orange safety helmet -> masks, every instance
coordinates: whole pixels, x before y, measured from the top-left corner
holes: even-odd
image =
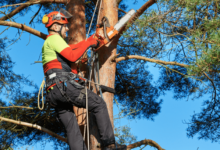
[[[67,19],[72,17],[72,15],[68,12],[65,10],[61,8],[60,11],[54,11],[48,14],[44,15],[42,19],[42,23],[45,24],[46,29],[47,28],[51,26],[52,24],[56,23],[63,24],[67,24],[68,22],[68,20]]]

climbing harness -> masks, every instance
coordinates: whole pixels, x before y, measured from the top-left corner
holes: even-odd
[[[102,88],[111,93],[115,93],[115,90],[111,88],[100,84],[87,79],[77,74],[75,74],[71,72],[55,72],[57,73],[53,73],[46,77],[46,85],[44,78],[43,80],[40,87],[38,94],[38,108],[41,110],[43,110],[44,104],[43,94],[43,90],[45,87],[48,91],[49,90],[49,88],[53,88],[51,87],[56,84],[58,88],[61,92],[61,94],[68,100],[66,101],[70,101],[70,97],[69,99],[65,92],[63,92],[63,89],[61,85],[62,84],[64,84],[63,88],[67,86],[66,83],[68,81],[76,87],[81,89],[86,87],[76,82],[77,81],[73,80],[77,78],[83,80],[85,83],[86,86],[88,82],[91,83],[92,83]],[[40,102],[39,104],[40,98],[40,93],[42,93],[42,107],[40,107]]]

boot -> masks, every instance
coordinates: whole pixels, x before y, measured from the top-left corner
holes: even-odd
[[[117,144],[111,144],[105,147],[104,150],[127,150],[127,146],[126,145],[122,145],[115,143]]]

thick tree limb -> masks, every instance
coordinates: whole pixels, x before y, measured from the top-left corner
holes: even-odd
[[[46,38],[47,35],[34,29],[23,24],[15,23],[16,22],[4,21],[0,21],[0,25],[7,26],[9,26],[21,29],[37,36],[43,39],[47,39]]]
[[[190,65],[183,64],[176,62],[171,62],[165,61],[154,59],[148,58],[143,56],[133,55],[124,56],[117,58],[116,57],[121,54],[116,54],[118,55],[111,56],[111,58],[109,60],[110,63],[116,62],[117,63],[124,60],[133,59],[137,59],[146,61],[159,64],[168,65],[174,65],[186,68],[190,66]],[[208,72],[211,72],[220,73],[220,70],[215,70],[209,69]],[[199,65],[198,67],[200,67]]]
[[[150,0],[148,1],[139,9],[137,11],[134,15],[135,16],[131,17],[127,24],[120,29],[119,33],[117,38],[119,39],[122,34],[126,29],[126,27],[128,24],[132,24],[137,18],[143,14],[145,10],[158,1],[156,0]]]
[[[18,13],[22,10],[29,6],[36,4],[40,4],[53,3],[61,3],[63,4],[68,3],[68,0],[31,0],[25,3],[21,4],[22,5],[18,7],[10,13],[1,18],[0,19],[2,21],[6,20],[12,17]]]
[[[188,67],[190,66],[188,65],[175,62],[169,62],[155,59],[147,58],[142,56],[134,55],[125,56],[117,58],[114,58],[118,56],[116,54],[116,56],[112,56],[110,59],[110,62],[114,62],[115,61],[117,63],[123,60],[134,59],[138,59],[146,61],[160,64],[167,65],[174,65],[187,68]]]
[[[12,123],[19,125],[25,126],[28,127],[37,129],[46,133],[62,141],[67,143],[67,139],[47,129],[38,125],[25,122],[19,121],[18,121],[11,119],[5,118],[0,116],[0,121],[4,121]]]
[[[131,144],[127,146],[127,150],[130,150],[134,148],[139,147],[142,145],[149,145],[158,149],[159,150],[166,150],[162,148],[161,147],[158,143],[155,142],[155,141],[148,139],[144,139],[146,140],[143,140],[139,142],[137,142],[133,144]]]

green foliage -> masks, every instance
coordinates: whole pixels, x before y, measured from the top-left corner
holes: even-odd
[[[136,136],[132,135],[130,131],[131,131],[131,128],[127,126],[120,126],[122,127],[115,128],[115,129],[114,133],[115,131],[116,142],[123,145],[128,145],[136,142]]]
[[[133,55],[138,55],[157,60],[161,60],[167,62],[176,62],[187,65],[187,68],[177,66],[163,65],[159,63],[153,65],[147,62],[140,60],[132,60],[122,61],[117,64],[116,80],[115,85],[116,92],[115,97],[122,106],[122,113],[132,118],[145,118],[153,120],[156,115],[160,113],[162,101],[158,98],[171,89],[174,93],[174,99],[197,99],[209,94],[210,98],[204,102],[204,108],[200,113],[192,115],[191,125],[188,129],[188,136],[191,137],[199,132],[200,138],[209,139],[216,142],[219,141],[219,131],[220,127],[219,118],[220,97],[218,97],[220,85],[219,76],[220,34],[219,27],[220,23],[219,16],[219,6],[220,0],[158,0],[157,5],[157,9],[150,9],[143,14],[134,24],[130,25],[128,29],[119,40],[118,47],[118,51],[122,56]],[[35,123],[51,130],[60,135],[65,136],[64,130],[56,120],[54,110],[46,109],[40,112],[36,109],[37,105],[36,100],[37,95],[36,86],[22,76],[16,74],[12,71],[13,63],[10,58],[4,50],[7,44],[13,43],[13,41],[7,41],[4,38],[0,40],[0,69],[2,74],[0,74],[0,90],[9,95],[14,105],[33,107],[33,109],[16,108],[2,109],[0,115],[8,118]],[[66,145],[42,132],[21,126],[17,126],[10,123],[1,122],[0,131],[0,143],[3,143],[0,148],[9,148],[12,143],[21,142],[24,138],[28,144],[41,141],[43,137],[55,142],[55,149],[61,148],[65,149]],[[116,135],[120,143],[133,142],[137,139],[130,133],[130,129],[127,126],[116,129]],[[49,4],[43,6],[40,11],[38,19],[34,19],[33,23],[40,22],[41,16],[53,10],[58,10],[65,5]],[[86,0],[86,27],[88,28],[95,5],[94,1]],[[22,83],[34,87],[34,91],[31,93],[22,91]],[[15,0],[1,1],[0,6],[7,4],[13,4],[27,1]],[[160,68],[160,76],[157,82],[153,75],[156,70]],[[32,7],[27,8],[18,14],[23,16],[30,11]],[[125,1],[121,1],[118,8],[126,9]],[[0,107],[5,107],[10,106],[2,100],[0,103]],[[6,8],[6,11],[11,11],[19,6]],[[123,12],[119,11],[119,17],[123,16]],[[95,23],[93,25],[92,31],[95,31]],[[149,70],[151,66],[158,68]],[[34,6],[39,9],[40,5]]]
[[[0,90],[1,94],[6,94],[7,98],[9,98],[11,103],[6,103],[7,99],[0,100],[0,116],[11,119],[18,120],[35,124],[39,125],[48,129],[66,138],[65,132],[63,127],[56,119],[55,110],[47,107],[42,111],[39,111],[37,107],[37,98],[38,88],[35,84],[24,77],[13,72],[13,66],[14,64],[11,59],[6,50],[10,44],[14,44],[17,40],[11,40],[7,38],[0,38]],[[0,124],[0,149],[10,149],[12,143],[14,147],[18,147],[25,144],[30,145],[40,142],[45,141],[54,143],[54,149],[67,149],[68,145],[57,139],[52,137],[45,133],[41,131],[23,126],[16,125],[12,123],[2,121]],[[16,15],[6,21],[17,21],[17,19],[23,17],[31,11],[35,13],[39,10],[39,14],[33,19],[30,26],[34,27],[37,23],[41,23],[41,19],[44,14],[53,11],[58,10],[61,8],[65,8],[65,4],[52,4],[38,5],[38,4],[26,8],[21,11]],[[95,6],[95,1],[85,0],[86,18],[86,29],[89,26]],[[1,17],[11,12],[21,5],[15,5],[17,6],[0,7],[0,17]],[[23,1],[19,0],[11,0],[7,1],[0,1],[0,6],[8,5],[27,2],[28,0]],[[124,1],[120,1],[118,7],[125,10],[127,6],[126,6]],[[95,24],[97,21],[97,11],[93,22],[92,31],[94,31],[96,27]],[[34,90],[30,92],[24,91],[23,87],[27,87],[27,86]],[[125,14],[121,11],[118,11],[119,18]],[[24,106],[29,108],[17,107],[12,107],[15,106]],[[7,32],[7,30],[3,30],[0,34]],[[31,22],[32,18],[24,18],[29,19]],[[20,30],[18,30],[19,36],[20,34]],[[11,35],[12,37],[15,35]]]
[[[166,93],[166,91],[173,91],[175,99],[201,99],[205,96],[209,96],[209,99],[204,101],[203,110],[199,113],[193,115],[189,125],[187,135],[192,138],[195,134],[199,134],[199,139],[208,139],[217,142],[219,141],[219,132],[220,128],[219,117],[220,116],[219,109],[220,106],[219,89],[220,82],[218,73],[220,72],[219,64],[220,42],[219,32],[220,17],[219,0],[213,0],[209,1],[205,0],[159,0],[157,4],[157,9],[146,11],[134,24],[130,25],[129,29],[120,40],[118,50],[123,55],[138,55],[147,57],[153,60],[161,60],[167,62],[175,62],[189,66],[185,68],[178,66],[165,65],[158,63],[153,66],[161,69],[159,78],[156,87],[152,82],[148,82],[149,85],[156,88],[161,95]],[[133,84],[129,88],[134,85],[130,77],[136,77],[134,81],[139,81],[143,77],[147,80],[152,72],[149,72],[143,76],[147,69],[146,69],[149,64],[139,60],[129,60],[124,63],[120,62],[117,67],[124,80],[126,84],[121,84],[126,85]],[[138,64],[144,65],[146,70],[141,70],[141,72],[135,72],[139,68]],[[134,100],[139,102],[141,100],[134,99],[132,95],[130,97],[133,101],[128,101],[128,104],[132,104]],[[140,95],[142,94],[135,91],[135,95]],[[138,117],[142,112],[134,114]],[[141,86],[146,88],[147,84]],[[122,104],[128,105],[124,103],[119,100]],[[116,81],[116,89],[118,84]],[[131,93],[127,92],[127,96]],[[120,94],[118,99],[121,99]],[[142,101],[142,104],[147,101]],[[132,107],[135,107],[134,102]],[[139,108],[144,105],[139,105]],[[145,90],[145,96],[147,96],[146,92]],[[124,85],[124,91],[126,88]]]

